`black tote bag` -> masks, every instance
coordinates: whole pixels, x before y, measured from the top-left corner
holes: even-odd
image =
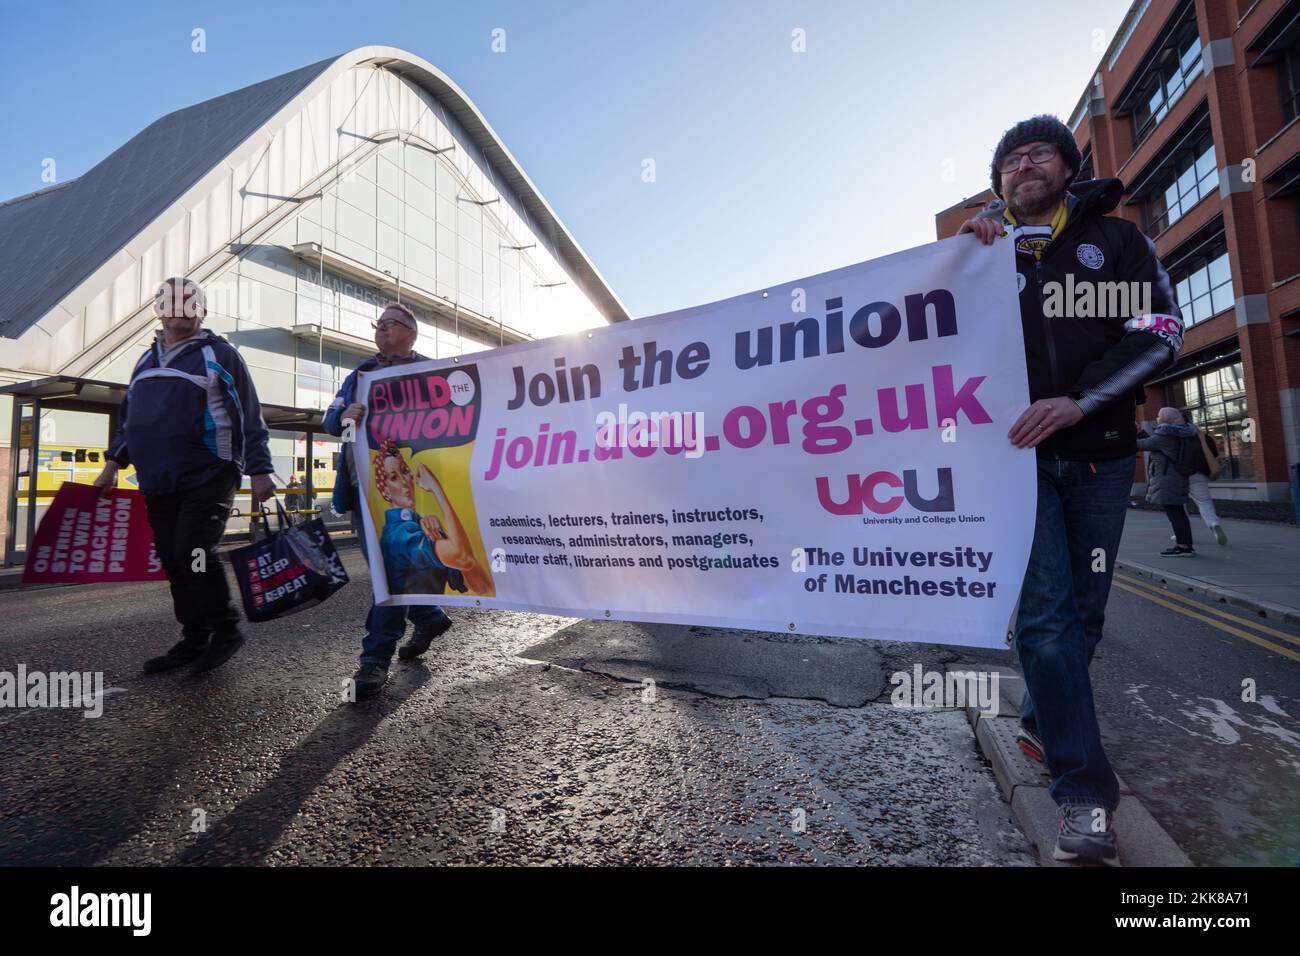
[[[317,518],[294,525],[289,522],[284,508],[277,498],[276,504],[279,530],[264,539],[230,552],[229,556],[240,591],[247,618],[250,622],[268,621],[320,604],[349,581],[322,519]]]

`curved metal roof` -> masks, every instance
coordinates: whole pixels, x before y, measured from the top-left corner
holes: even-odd
[[[631,316],[476,107],[458,86],[428,61],[393,47],[368,45],[172,113],[157,120],[77,180],[0,204],[0,336],[16,340],[235,150],[266,127],[298,97],[331,80],[338,72],[368,63],[383,66],[431,92],[453,114],[499,176],[515,192],[534,221],[553,243],[564,265],[609,321],[622,321]]]

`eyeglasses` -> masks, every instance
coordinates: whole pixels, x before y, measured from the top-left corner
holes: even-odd
[[[371,324],[374,330],[389,329],[398,326],[409,328],[405,323],[399,320],[387,319],[383,319],[377,322]]]
[[[1004,158],[999,167],[1000,172],[1004,174],[1014,172],[1018,169],[1024,156],[1028,156],[1031,162],[1036,165],[1042,165],[1058,154],[1058,148],[1051,144],[1042,144],[1026,152],[1010,154]]]

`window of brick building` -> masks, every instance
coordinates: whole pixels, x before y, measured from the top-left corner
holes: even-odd
[[[1233,307],[1235,301],[1229,256],[1221,221],[1218,227],[1196,237],[1180,251],[1169,257],[1168,271],[1185,327],[1191,327]]]
[[[1180,219],[1203,198],[1217,191],[1219,181],[1215,149],[1211,133],[1208,127],[1181,146],[1144,189],[1147,195],[1144,207],[1146,230],[1151,237],[1162,233]]]
[[[1202,70],[1202,53],[1194,3],[1184,3],[1175,22],[1159,45],[1152,51],[1140,75],[1139,84],[1122,97],[1130,110],[1134,145],[1141,143],[1169,112]]]
[[[1289,0],[1270,18],[1264,26],[1245,46],[1247,69],[1262,69],[1274,71],[1277,77],[1279,110],[1276,116],[1282,126],[1296,120],[1300,113],[1300,0]],[[1277,131],[1270,128],[1275,118],[1266,111],[1263,117],[1264,128],[1258,130],[1263,138]]]
[[[1079,181],[1086,181],[1095,178],[1095,174],[1092,147],[1090,143],[1083,151],[1081,155],[1081,161],[1079,171],[1076,178]]]
[[[1296,153],[1264,178],[1265,202],[1263,209],[1270,236],[1270,247],[1275,281],[1284,281],[1300,274],[1300,153]]]
[[[1300,36],[1297,36],[1290,45],[1280,51],[1278,65],[1281,106],[1284,123],[1288,123],[1300,116]]]

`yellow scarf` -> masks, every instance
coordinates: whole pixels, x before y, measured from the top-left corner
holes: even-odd
[[[1060,233],[1066,224],[1068,213],[1066,204],[1062,201],[1051,222],[1051,237],[1044,237],[1038,236],[1021,238],[1018,242],[1017,248],[1027,252],[1032,252],[1036,259],[1041,259],[1043,251]],[[1009,208],[1003,210],[1003,216],[1006,221],[1013,229],[1019,225]]]

